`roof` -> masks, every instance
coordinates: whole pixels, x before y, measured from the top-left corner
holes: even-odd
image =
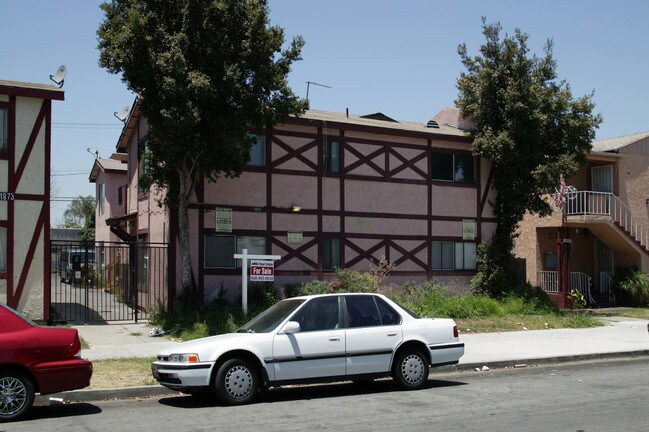
[[[108,173],[127,173],[127,159],[123,156],[127,156],[125,155],[114,154],[108,159],[96,159],[94,163],[88,180],[92,183],[95,182],[101,170],[102,171]]]
[[[450,107],[446,107],[435,115],[432,119],[439,124],[465,131],[475,130],[475,127],[471,121],[462,116],[460,111],[458,108]]]
[[[308,110],[298,118],[304,119],[341,124],[349,124],[353,125],[374,127],[386,129],[415,132],[419,132],[429,134],[444,135],[460,137],[466,137],[465,132],[456,128],[441,124],[439,128],[426,127],[426,124],[416,122],[400,121],[391,121],[375,119],[357,115],[315,110]]]
[[[597,140],[592,143],[592,152],[606,152],[615,151],[627,146],[631,144],[644,139],[649,138],[649,131],[642,132],[610,138],[607,139]]]
[[[5,80],[0,80],[0,94],[5,94],[19,96],[40,98],[45,99],[64,100],[64,91],[55,85],[34,83]]]

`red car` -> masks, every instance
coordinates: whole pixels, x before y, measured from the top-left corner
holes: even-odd
[[[43,395],[63,391],[78,389],[89,386],[93,368],[91,362],[80,358],[81,346],[77,330],[69,328],[54,328],[37,325],[6,305],[0,304],[0,422],[17,419],[22,416],[31,408],[36,393]]]

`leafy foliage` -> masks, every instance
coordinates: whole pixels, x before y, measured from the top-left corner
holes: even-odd
[[[640,269],[636,267],[623,267],[616,270],[615,275],[614,288],[618,301],[622,304],[637,306],[645,306],[649,305],[649,276]]]
[[[471,119],[475,127],[473,153],[490,161],[493,173],[493,187],[499,192],[492,207],[499,224],[492,240],[493,246],[479,250],[478,277],[475,284],[483,292],[491,294],[504,292],[515,285],[510,265],[513,242],[518,224],[528,211],[542,216],[551,214],[551,208],[542,196],[544,191],[553,188],[564,178],[573,174],[584,161],[602,116],[593,113],[592,94],[574,99],[567,81],[558,80],[555,61],[552,54],[553,41],[547,40],[543,56],[530,55],[527,44],[528,36],[517,29],[513,36],[500,37],[501,24],[487,24],[483,17],[482,28],[486,41],[480,48],[480,56],[469,56],[465,43],[458,46],[458,52],[466,69],[459,77],[457,83],[459,94],[456,104],[465,116]]]
[[[79,196],[70,203],[63,214],[63,220],[59,227],[64,228],[81,228],[82,240],[87,242],[90,241],[94,241],[95,223],[95,198],[91,196]]]
[[[100,58],[98,63],[112,73],[120,74],[130,90],[141,96],[141,110],[151,126],[147,138],[146,169],[139,179],[145,187],[153,186],[166,191],[164,201],[177,216],[182,265],[181,274],[183,290],[194,290],[189,241],[188,204],[200,179],[215,181],[220,177],[237,177],[249,159],[252,140],[248,131],[268,129],[289,116],[299,114],[306,109],[307,103],[295,96],[288,86],[287,77],[293,62],[299,60],[304,40],[296,36],[284,50],[284,32],[280,27],[269,24],[266,0],[167,0],[115,0],[100,5],[106,16],[98,30]]]

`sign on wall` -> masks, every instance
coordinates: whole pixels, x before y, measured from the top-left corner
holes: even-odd
[[[232,208],[218,208],[217,206],[216,211],[216,228],[215,228],[217,232],[232,232]]]
[[[259,281],[270,282],[274,281],[274,260],[250,260],[250,281]]]
[[[287,234],[288,243],[291,244],[302,244],[303,242],[303,232],[292,232],[288,231]]]
[[[463,240],[475,240],[476,236],[476,227],[475,220],[465,219],[462,222],[462,226]]]

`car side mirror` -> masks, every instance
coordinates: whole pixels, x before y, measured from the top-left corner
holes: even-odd
[[[293,334],[299,332],[301,329],[300,324],[296,321],[289,321],[285,325],[280,332],[280,334]]]

